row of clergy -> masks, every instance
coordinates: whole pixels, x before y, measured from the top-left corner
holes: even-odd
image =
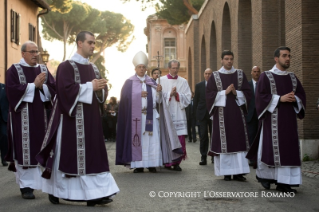
[[[9,100],[8,137],[9,150],[6,159],[10,163],[9,170],[14,171],[23,199],[34,199],[33,189],[38,189],[49,194],[50,203],[58,204],[60,198],[72,201],[86,201],[88,206],[109,204],[119,189],[110,171],[100,118],[100,106],[104,103],[108,93],[107,81],[101,77],[99,71],[95,65],[89,62],[89,57],[93,55],[95,44],[95,37],[91,32],[82,31],[76,37],[77,51],[71,59],[63,62],[59,65],[55,81],[44,65],[37,64],[38,48],[36,44],[29,41],[23,44],[21,49],[22,59],[7,70],[6,81],[6,92]],[[121,93],[121,101],[119,106],[116,151],[116,165],[123,165],[134,170],[134,173],[144,172],[144,168],[148,168],[150,172],[157,172],[156,167],[164,165],[168,170],[181,171],[180,163],[186,156],[185,136],[187,132],[185,108],[191,103],[191,92],[187,81],[178,75],[180,63],[176,60],[170,61],[168,65],[170,73],[156,82],[145,74],[148,61],[147,57],[142,51],[134,56],[135,74],[125,81]],[[260,121],[259,136],[247,156],[257,156],[258,163],[257,176],[262,185],[268,189],[271,183],[277,183],[277,189],[286,192],[296,191],[289,186],[301,184],[300,165],[296,115],[300,118],[304,117],[305,95],[302,86],[293,73],[285,71],[289,67],[290,55],[290,48],[279,49],[279,56],[275,55],[276,64],[273,69],[262,74],[256,90],[256,106]],[[206,91],[207,107],[213,123],[213,133],[209,154],[215,156],[215,174],[219,176],[224,175],[226,180],[230,180],[230,175],[234,175],[234,179],[241,181],[246,179],[242,175],[249,173],[248,161],[245,157],[249,148],[245,119],[245,115],[251,94],[246,77],[242,70],[233,69],[233,52],[225,51],[222,55],[222,69],[214,72],[207,82]],[[40,165],[45,168],[42,173]],[[159,112],[155,107],[159,104]],[[277,66],[282,63],[287,66]]]

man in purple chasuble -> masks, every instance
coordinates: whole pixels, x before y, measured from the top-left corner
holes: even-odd
[[[95,65],[89,62],[89,57],[93,55],[95,44],[95,39],[93,34],[87,31],[83,31],[78,34],[76,39],[77,51],[71,59],[63,62],[58,67],[56,80],[57,88],[57,97],[55,101],[47,133],[43,142],[42,149],[36,158],[45,169],[42,175],[44,179],[43,182],[42,191],[49,194],[49,199],[51,203],[58,204],[60,198],[72,201],[86,201],[88,206],[93,206],[97,204],[106,204],[112,202],[111,197],[120,191],[109,169],[108,159],[103,136],[103,131],[101,121],[101,115],[100,104],[103,104],[107,96],[108,90],[106,85],[107,81],[101,78],[99,71]]]
[[[134,173],[144,172],[144,168],[148,168],[150,172],[157,173],[156,167],[163,166],[163,161],[160,138],[159,125],[159,115],[156,109],[156,103],[159,102],[159,96],[157,92],[161,92],[161,86],[156,84],[149,76],[145,75],[148,62],[147,56],[141,51],[134,55],[133,62],[136,74],[125,81],[121,93],[120,104],[118,114],[117,144],[116,153],[116,165],[124,165],[130,168],[134,168]]]
[[[187,128],[187,121],[185,108],[191,103],[191,99],[192,93],[188,84],[187,80],[177,75],[180,67],[180,62],[176,60],[171,60],[168,64],[169,74],[160,78],[160,81],[163,88],[162,95],[163,93],[163,106],[167,107],[171,116],[172,121],[177,134],[181,145],[183,150],[183,157],[180,158],[180,160],[170,163],[166,163],[165,166],[168,169],[178,171],[182,171],[181,167],[179,166],[182,160],[186,158],[186,150],[185,135],[188,135]]]
[[[10,162],[9,171],[15,171],[16,181],[20,188],[23,199],[35,199],[33,192],[34,189],[41,190],[41,171],[35,156],[40,150],[47,126],[48,121],[47,116],[47,109],[51,109],[51,101],[55,95],[55,81],[45,65],[37,63],[39,53],[37,45],[34,42],[28,41],[22,45],[21,50],[22,58],[19,63],[13,65],[7,70],[6,79],[6,90],[9,103],[8,125],[8,143],[9,149],[5,160]]]
[[[129,168],[135,168],[133,172],[136,173],[144,172],[144,168],[148,168],[150,172],[156,173],[156,167],[162,166],[165,163],[169,163],[176,160],[179,160],[182,154],[182,149],[176,133],[172,128],[172,124],[167,107],[161,106],[160,115],[157,111],[156,104],[160,102],[162,97],[161,92],[162,86],[153,81],[149,76],[145,75],[148,62],[147,56],[142,52],[138,52],[133,59],[136,74],[125,81],[121,92],[121,96],[118,114],[118,120],[116,156],[116,165],[124,165]],[[162,124],[159,130],[159,121]]]
[[[276,63],[270,71],[266,71],[260,75],[256,90],[256,108],[259,121],[259,129],[254,142],[246,158],[257,160],[256,177],[265,189],[270,189],[271,184],[274,183],[277,185],[276,190],[284,192],[297,192],[290,186],[298,186],[302,183],[301,164],[297,121],[297,117],[302,120],[305,115],[306,97],[305,92],[300,82],[294,73],[286,71],[290,65],[291,56],[289,47],[280,47],[275,50],[274,57]]]
[[[230,181],[233,174],[233,180],[244,181],[247,179],[243,175],[250,172],[248,161],[245,157],[249,148],[249,144],[245,116],[251,96],[251,91],[245,75],[243,71],[239,69],[234,69],[233,64],[234,55],[231,51],[226,50],[222,52],[221,61],[223,66],[217,71],[213,72],[207,83],[206,90],[206,99],[207,109],[213,121],[213,124],[211,147],[208,153],[209,156],[214,156],[214,167],[216,176],[224,176],[224,181]]]

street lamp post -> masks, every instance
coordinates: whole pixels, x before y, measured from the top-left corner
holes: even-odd
[[[44,50],[41,54],[42,61],[43,61],[45,65],[46,65],[46,64],[49,60],[49,56],[50,56],[46,50]]]

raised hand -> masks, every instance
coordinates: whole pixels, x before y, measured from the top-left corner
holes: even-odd
[[[104,89],[105,85],[107,84],[107,80],[105,79],[95,79],[91,81],[93,86],[93,91],[98,91]]]
[[[173,96],[176,96],[176,87],[173,87],[170,94],[171,98]]]
[[[37,76],[34,81],[34,83],[36,87],[36,88],[40,88],[41,89],[44,82],[46,78],[46,73],[41,73],[38,75]]]
[[[232,84],[228,86],[225,93],[226,93],[226,95],[230,93],[231,92],[235,95],[237,95],[235,88],[233,84]]]
[[[158,92],[162,91],[162,86],[158,84],[156,91],[157,89],[157,93]]]

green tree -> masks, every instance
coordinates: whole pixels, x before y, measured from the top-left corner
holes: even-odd
[[[191,15],[196,14],[197,14],[201,7],[204,2],[204,0],[188,0],[189,4],[185,4],[185,1],[179,0],[159,0],[161,4],[158,3],[155,5],[157,13],[156,13],[158,16],[167,20],[169,24],[173,25],[177,25],[188,22],[190,18]]]
[[[52,11],[55,12],[57,11],[63,14],[66,13],[68,13],[72,8],[72,0],[47,0],[47,2],[50,6]]]
[[[41,16],[43,29],[42,32],[45,39],[50,41],[57,40],[62,41],[64,45],[63,60],[64,62],[66,55],[66,45],[71,35],[78,32],[82,30],[83,24],[81,23],[94,23],[98,17],[100,13],[98,10],[92,8],[88,5],[84,3],[78,2],[72,2],[72,9],[67,13],[62,14],[57,11],[53,12],[53,11],[44,16]]]
[[[134,27],[129,20],[125,18],[122,14],[108,11],[104,11],[100,13],[100,14],[97,20],[93,23],[87,22],[83,23],[83,29],[88,29],[96,35],[96,42],[95,49],[96,53],[91,60],[91,62],[95,63],[105,49],[114,45],[117,44],[117,49],[122,52],[126,51],[129,46],[135,37],[132,34],[134,30]],[[69,40],[71,43],[75,41],[77,32],[75,32],[71,35]]]
[[[134,28],[130,21],[121,14],[108,11],[100,11],[91,7],[87,4],[74,1],[76,2],[72,2],[72,8],[68,13],[62,14],[59,11],[51,12],[45,16],[41,16],[42,20],[43,32],[44,38],[51,41],[55,39],[64,42],[63,62],[65,60],[66,54],[66,43],[74,43],[77,33],[83,30],[88,30],[96,35],[96,53],[91,61],[94,62],[99,58],[101,53],[108,47],[117,44],[117,49],[122,52],[126,50],[134,38],[132,35]]]
[[[205,0],[136,0],[136,1],[141,3],[142,7],[142,10],[144,10],[148,7],[154,6],[156,9],[158,17],[159,16],[164,19],[166,19],[169,23],[173,25],[177,25],[188,22],[190,18],[191,15],[196,14],[197,14]],[[132,0],[120,0],[123,2],[129,2]]]

